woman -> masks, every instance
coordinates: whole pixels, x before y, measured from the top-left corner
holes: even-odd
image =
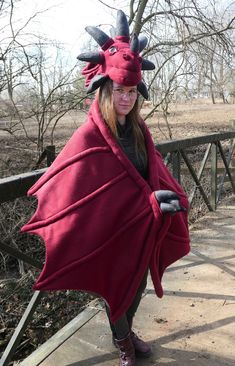
[[[63,289],[73,289],[89,291],[97,294],[105,300],[114,342],[119,349],[120,359],[120,366],[135,366],[135,356],[148,357],[151,352],[149,346],[132,332],[132,322],[146,284],[149,269],[156,293],[160,297],[164,296],[160,280],[166,267],[189,252],[189,240],[186,209],[188,204],[186,196],[179,185],[173,178],[163,163],[161,155],[157,152],[147,127],[139,115],[138,99],[140,94],[147,98],[147,89],[141,79],[141,69],[152,69],[153,65],[140,57],[139,52],[146,44],[146,40],[135,37],[130,41],[127,19],[122,11],[118,11],[116,37],[112,39],[95,27],[86,28],[101,46],[102,51],[80,55],[79,59],[89,61],[83,72],[86,78],[87,91],[91,92],[98,89],[98,93],[89,111],[86,122],[76,131],[49,169],[29,191],[29,195],[35,195],[38,199],[38,207],[32,218],[21,230],[42,236],[46,246],[46,261],[42,271],[33,289],[45,291]]]
[[[148,172],[147,153],[145,145],[144,136],[141,130],[141,118],[139,114],[138,97],[138,91],[136,86],[125,86],[108,80],[100,88],[98,96],[99,106],[103,117],[124,152],[143,178],[147,179]],[[120,317],[117,322],[112,323],[109,317],[111,328],[113,335],[113,341],[115,345],[121,349],[121,359],[123,359],[125,364],[133,364],[134,354],[138,357],[149,357],[151,354],[151,348],[132,331],[132,323],[143,293],[146,287],[148,270],[146,270],[135,296],[127,312]],[[169,210],[171,212],[180,210],[179,204],[175,202],[176,206],[173,205]],[[109,316],[109,310],[106,304],[107,315]],[[127,361],[128,357],[131,360]]]
[[[99,90],[99,106],[104,119],[123,150],[127,156],[144,179],[147,179],[147,154],[145,146],[144,137],[140,127],[140,123],[141,119],[139,115],[138,96],[138,91],[136,86],[127,87],[108,80]],[[121,349],[121,357],[127,364],[127,357],[131,359],[129,362],[134,362],[134,354],[138,357],[149,357],[151,353],[150,347],[144,342],[131,330],[132,326],[133,318],[140,302],[142,294],[146,287],[147,283],[147,277],[148,271],[146,271],[132,303],[127,311],[117,322],[113,323],[109,320],[113,336],[113,343]],[[106,304],[107,313],[109,317],[109,310]],[[128,356],[127,355],[126,349],[130,350]]]

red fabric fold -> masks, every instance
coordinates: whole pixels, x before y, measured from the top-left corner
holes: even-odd
[[[38,200],[38,207],[32,218],[21,230],[38,235],[44,240],[46,248],[46,258],[44,267],[34,286],[35,290],[46,291],[50,290],[71,289],[90,291],[103,297],[109,303],[113,323],[129,308],[145,271],[149,266],[156,293],[160,298],[163,294],[161,279],[166,267],[189,252],[189,237],[186,213],[178,213],[173,216],[161,214],[153,192],[160,189],[168,189],[176,192],[180,197],[182,205],[187,206],[187,199],[182,189],[164,165],[161,155],[156,151],[150,134],[144,122],[142,123],[149,159],[149,177],[147,182],[143,179],[123,152],[101,117],[96,99],[91,108],[86,121],[74,134],[48,170],[29,191],[29,195],[35,195]]]

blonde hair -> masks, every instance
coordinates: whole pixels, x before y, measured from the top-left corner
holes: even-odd
[[[117,116],[114,108],[113,101],[113,83],[111,79],[109,79],[98,89],[98,100],[101,113],[106,123],[115,137],[118,138],[117,123]],[[137,156],[141,155],[146,162],[147,158],[147,154],[145,144],[144,136],[141,129],[140,122],[141,118],[139,112],[139,108],[138,97],[134,105],[134,106],[127,116],[128,122],[129,120],[132,124],[135,143],[136,154]],[[140,152],[140,154],[137,153]]]

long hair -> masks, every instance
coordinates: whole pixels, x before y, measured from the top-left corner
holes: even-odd
[[[114,108],[113,101],[113,83],[111,79],[109,79],[98,89],[98,100],[101,113],[106,123],[109,127],[113,135],[118,139],[117,124],[117,116]],[[136,156],[142,156],[146,162],[147,160],[147,155],[144,137],[140,126],[140,122],[141,118],[139,112],[139,104],[138,97],[132,109],[127,116],[128,121],[132,124],[135,143]]]

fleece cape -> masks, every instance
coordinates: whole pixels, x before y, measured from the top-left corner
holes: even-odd
[[[44,267],[33,288],[42,291],[68,289],[83,290],[97,294],[105,299],[109,305],[111,319],[114,323],[129,307],[135,295],[146,269],[149,268],[156,293],[159,298],[163,296],[161,281],[165,268],[189,252],[189,237],[186,212],[179,212],[174,215],[162,214],[154,195],[155,190],[171,190],[179,194],[181,206],[188,207],[188,202],[184,192],[163,163],[160,153],[155,150],[154,144],[148,129],[142,120],[141,125],[145,138],[148,156],[148,181],[144,180],[123,152],[102,118],[96,99],[91,107],[86,121],[73,135],[51,166],[29,191],[29,195],[37,196],[38,206],[31,220],[20,230],[38,235],[45,241],[46,257]]]

